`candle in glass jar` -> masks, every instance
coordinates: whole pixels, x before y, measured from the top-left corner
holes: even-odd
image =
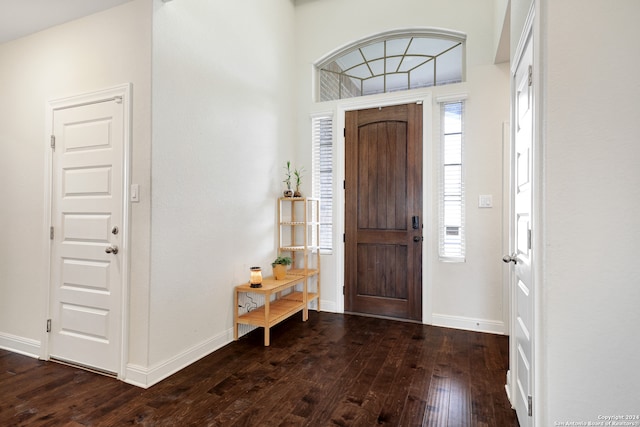
[[[262,278],[261,267],[251,267],[250,270],[250,286],[254,288],[257,288],[262,286]]]

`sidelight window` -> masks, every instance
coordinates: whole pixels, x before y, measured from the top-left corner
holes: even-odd
[[[326,251],[332,251],[333,220],[333,117],[330,115],[324,115],[312,118],[313,160],[313,191],[314,197],[320,198],[320,249]]]
[[[441,103],[441,166],[439,196],[439,253],[441,260],[464,262],[465,254],[464,207],[463,151],[464,111],[464,101],[459,101]]]

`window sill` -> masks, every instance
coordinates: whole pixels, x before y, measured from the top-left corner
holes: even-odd
[[[463,257],[445,256],[440,256],[438,261],[445,263],[465,263],[467,258]]]

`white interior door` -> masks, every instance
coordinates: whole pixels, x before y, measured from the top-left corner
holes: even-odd
[[[122,323],[123,214],[124,148],[125,128],[122,96],[102,101],[53,109],[53,133],[55,140],[52,156],[52,188],[51,193],[53,234],[51,254],[49,357],[116,374],[120,371]]]
[[[513,76],[513,85],[514,139],[512,163],[512,227],[510,247],[514,249],[512,254],[505,256],[504,261],[512,264],[510,283],[512,296],[511,319],[510,371],[512,384],[511,397],[521,427],[532,425],[533,365],[534,289],[532,271],[533,252],[532,247],[533,158],[534,91],[532,74],[533,56],[531,36],[526,44]]]

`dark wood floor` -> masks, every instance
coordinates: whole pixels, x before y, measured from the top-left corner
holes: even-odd
[[[120,381],[56,363],[42,361],[0,350],[0,426],[119,426],[134,425],[157,426],[470,426],[518,426],[517,421],[505,394],[504,385],[508,359],[508,337],[355,316],[310,312],[309,322],[303,322],[297,316],[272,329],[271,347],[262,347],[262,330],[257,330],[221,349],[147,390],[128,385]]]

